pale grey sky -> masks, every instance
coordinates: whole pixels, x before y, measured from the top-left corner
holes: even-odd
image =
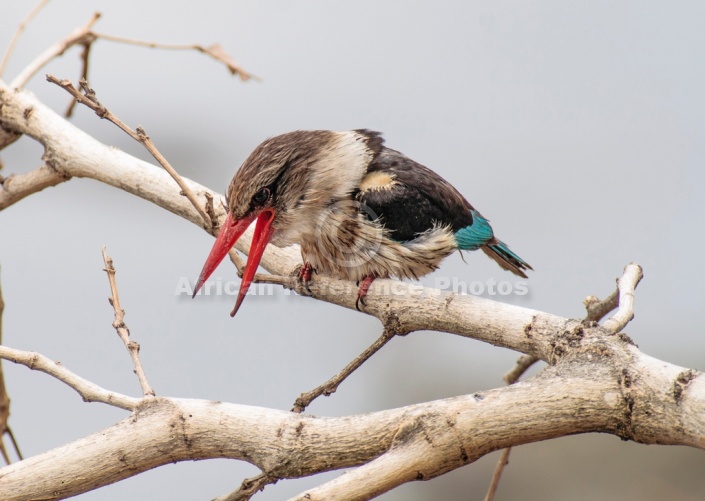
[[[266,137],[290,130],[368,128],[384,132],[388,145],[432,168],[454,184],[492,222],[497,234],[536,269],[527,282],[528,294],[494,295],[495,299],[568,316],[582,316],[585,295],[608,295],[625,264],[634,260],[644,267],[645,277],[637,292],[636,318],[626,331],[649,355],[701,370],[705,367],[705,340],[696,316],[702,309],[705,268],[701,262],[705,216],[705,4],[701,2],[525,2],[313,1],[162,2],[53,1],[27,30],[5,75],[9,79],[43,49],[101,10],[98,32],[173,43],[219,43],[242,65],[264,81],[240,83],[213,61],[199,54],[155,51],[98,41],[93,51],[90,81],[102,101],[130,125],[142,124],[179,172],[221,192],[247,154]],[[248,298],[235,319],[228,317],[234,296],[191,299],[176,293],[181,278],[195,279],[213,241],[197,228],[148,203],[93,181],[76,179],[26,199],[0,215],[0,261],[5,299],[4,342],[10,346],[41,352],[104,387],[137,396],[139,389],[127,355],[114,333],[100,249],[105,244],[114,260],[127,323],[141,347],[147,374],[157,393],[288,409],[296,396],[327,379],[379,335],[379,323],[365,316],[315,301],[282,295]],[[498,499],[699,499],[705,488],[705,455],[692,449],[633,445],[610,436],[582,436],[517,448],[501,485]],[[320,416],[360,413],[497,387],[518,354],[447,334],[419,332],[391,342],[331,397],[314,402],[309,411]],[[84,404],[72,391],[46,376],[4,363],[12,404],[12,425],[26,455],[36,454],[110,425],[127,414],[98,404]],[[208,499],[227,492],[256,469],[243,463],[221,460],[167,466],[77,498],[83,500],[154,499]],[[438,479],[408,485],[382,497],[386,500],[479,499],[484,495],[497,454]],[[477,287],[488,280],[516,282],[481,253],[451,257],[425,283],[458,280]],[[148,160],[140,146],[87,110],[78,110],[74,123],[97,138]],[[25,138],[4,152],[5,174],[29,170],[40,163],[41,148]],[[34,2],[3,2],[0,20],[0,53]],[[255,499],[279,500],[341,473],[271,485]],[[64,110],[68,96],[38,76],[28,87],[56,110]],[[57,76],[77,80],[79,70],[76,49],[46,69]],[[223,281],[236,280],[231,266],[223,265],[215,272]]]

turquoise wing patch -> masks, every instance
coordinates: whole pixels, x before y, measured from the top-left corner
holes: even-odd
[[[455,233],[455,238],[459,248],[463,250],[476,250],[494,238],[493,231],[488,221],[480,215],[477,211],[472,210],[473,222],[471,225],[461,229]]]

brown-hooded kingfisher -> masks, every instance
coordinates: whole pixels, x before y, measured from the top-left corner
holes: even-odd
[[[232,317],[237,312],[247,292],[266,246],[270,242],[280,248],[299,243],[303,261],[300,277],[307,285],[313,271],[337,278],[359,282],[358,302],[363,301],[372,280],[379,277],[417,278],[436,270],[443,259],[457,250],[481,250],[502,268],[524,278],[531,266],[495,237],[489,222],[450,184],[436,173],[399,152],[386,147],[380,133],[364,129],[340,132],[323,130],[291,132],[268,139],[256,148],[234,176],[226,193],[228,214],[196,284],[194,296],[250,224],[256,219],[254,235]]]

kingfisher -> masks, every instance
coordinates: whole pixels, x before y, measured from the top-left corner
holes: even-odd
[[[254,150],[233,177],[226,194],[227,216],[197,281],[194,296],[246,229],[256,220],[252,242],[232,316],[236,314],[250,286],[266,246],[270,243],[280,248],[299,243],[303,262],[298,276],[307,288],[313,272],[356,282],[359,286],[356,308],[362,303],[374,278],[417,279],[437,269],[443,259],[456,251],[481,250],[502,268],[524,278],[532,267],[495,236],[488,220],[465,199],[452,185],[435,172],[385,145],[381,133],[366,129],[339,132],[326,130],[294,131],[267,139]]]

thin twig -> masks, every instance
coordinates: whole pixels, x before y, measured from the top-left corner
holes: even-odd
[[[252,79],[260,81],[261,78],[248,72],[236,63],[230,55],[225,52],[219,44],[213,44],[207,47],[197,44],[172,44],[144,41],[114,36],[101,33],[93,33],[98,38],[107,41],[158,49],[168,50],[189,51],[193,50],[203,53],[224,64],[233,76],[237,75],[241,81],[246,81]]]
[[[141,400],[104,389],[94,383],[79,376],[64,367],[61,363],[53,361],[47,357],[38,353],[14,349],[4,346],[0,346],[0,358],[25,366],[33,370],[39,370],[63,382],[76,391],[82,397],[85,402],[101,402],[116,407],[133,411]]]
[[[31,20],[45,7],[49,0],[41,0],[24,19],[17,28],[7,48],[1,64],[0,65],[0,77],[2,76],[17,43],[22,33]]]
[[[187,197],[194,207],[198,211],[207,227],[212,227],[216,224],[209,216],[198,202],[195,196],[191,190],[181,177],[154,145],[150,138],[142,127],[138,126],[136,130],[141,142],[150,153],[167,171],[177,183],[181,189],[183,195]]]
[[[76,29],[63,40],[57,42],[48,48],[18,74],[10,84],[10,87],[18,89],[24,87],[31,78],[47,64],[55,58],[63,54],[74,45],[79,44],[92,43],[95,37],[91,31],[92,27],[102,14],[96,12],[84,26]]]
[[[11,441],[16,454],[20,461],[24,459],[14,435],[14,434],[9,426],[8,426],[6,430],[7,433],[10,438]]]
[[[83,43],[83,49],[81,55],[81,75],[78,82],[88,81],[88,77],[89,61],[90,51],[93,44],[94,39],[88,40]],[[65,118],[71,118],[77,102],[75,99],[72,99],[65,113]]]
[[[130,333],[124,321],[124,311],[120,305],[119,298],[115,276],[116,272],[112,260],[107,254],[106,248],[103,247],[102,252],[104,261],[106,268],[104,269],[108,276],[111,292],[110,304],[114,307],[115,317],[113,325],[129,352],[135,368],[134,372],[138,377],[142,390],[144,396],[154,396],[155,393],[148,383],[139,356],[140,345],[136,342],[129,339]]]
[[[619,333],[634,317],[634,292],[637,285],[643,277],[643,272],[642,267],[634,263],[631,263],[625,267],[623,275],[617,279],[617,284],[619,292],[619,307],[616,313],[610,318],[604,322],[603,327],[608,331],[614,334]]]
[[[291,412],[302,413],[311,402],[322,395],[328,396],[335,392],[340,384],[359,367],[392,339],[397,333],[385,328],[381,336],[371,345],[337,374],[318,387],[310,391],[302,393],[296,400],[293,408]]]
[[[42,68],[52,60],[61,55],[73,45],[84,45],[84,50],[82,54],[83,66],[82,74],[86,78],[88,70],[88,57],[91,45],[98,39],[107,41],[153,48],[172,50],[194,50],[207,55],[226,66],[231,75],[237,75],[242,82],[250,79],[261,80],[260,78],[248,72],[238,65],[230,55],[226,53],[218,43],[206,47],[198,44],[187,45],[155,43],[113,36],[92,31],[92,27],[100,17],[100,13],[95,13],[86,25],[75,30],[64,39],[57,42],[48,48],[31,63],[12,81],[10,86],[14,88],[21,88]],[[5,58],[9,58],[9,48]]]
[[[514,367],[503,376],[503,379],[507,385],[511,385],[517,382],[522,375],[535,363],[540,359],[532,355],[523,354],[518,359]],[[494,470],[492,478],[485,497],[483,501],[491,501],[493,500],[504,470],[508,462],[509,455],[511,451],[511,446],[502,451]]]
[[[522,354],[518,359],[514,368],[507,372],[503,377],[504,382],[508,385],[513,384],[518,381],[521,376],[535,363],[539,360],[537,357],[530,355]]]
[[[257,476],[245,479],[239,488],[223,496],[217,497],[212,501],[247,501],[258,492],[263,491],[266,485],[274,484],[280,479],[277,477],[271,477],[265,473],[262,473]]]
[[[22,456],[8,422],[10,413],[10,400],[4,380],[4,373],[2,365],[0,363],[0,451],[6,464],[10,464],[11,461],[4,444],[4,437],[7,433],[14,445],[15,451],[19,459],[22,460]],[[0,281],[0,346],[2,343],[2,323],[5,304],[2,293],[2,286]]]
[[[169,163],[164,156],[160,153],[142,127],[138,126],[134,131],[108,109],[99,102],[94,92],[83,79],[80,83],[83,93],[74,87],[70,80],[59,79],[52,75],[47,75],[47,80],[59,86],[71,94],[75,100],[91,109],[100,117],[108,120],[117,126],[135,140],[141,143],[173,178],[180,188],[182,193],[191,203],[201,216],[207,228],[213,228],[216,222],[211,219],[183,179]]]
[[[500,457],[495,468],[491,482],[485,497],[483,501],[491,501],[493,500],[497,490],[501,476],[505,467],[509,462],[509,456],[511,451],[511,447],[503,449]]]

